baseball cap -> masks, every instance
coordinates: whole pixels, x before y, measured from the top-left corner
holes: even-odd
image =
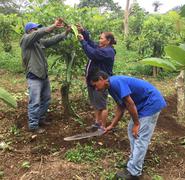
[[[32,29],[37,28],[41,28],[43,26],[41,24],[37,24],[32,22],[28,22],[25,26],[25,32],[27,32]]]

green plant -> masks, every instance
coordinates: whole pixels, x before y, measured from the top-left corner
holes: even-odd
[[[158,175],[154,175],[152,178],[152,180],[163,180],[163,177],[162,177]]]
[[[29,161],[24,161],[21,166],[23,169],[29,169],[31,166]]]
[[[8,15],[6,16],[2,14],[0,14],[0,39],[3,44],[3,48],[5,52],[10,52],[12,48],[11,42],[12,28],[12,20],[11,16]]]
[[[4,174],[4,173],[1,169],[0,171],[0,178],[3,178]]]
[[[14,97],[8,92],[4,89],[0,87],[0,99],[4,101],[2,102],[4,102],[8,105],[14,108],[18,107],[17,106],[17,103]]]
[[[20,47],[15,46],[15,48],[14,46],[11,53],[9,52],[0,51],[0,58],[1,56],[0,65],[1,69],[5,69],[11,72],[16,73],[22,73],[24,71],[21,64],[21,60],[20,51],[19,51],[16,49]]]
[[[14,126],[11,126],[10,131],[13,135],[19,135],[20,134],[20,130],[18,129],[16,125],[12,125]]]
[[[63,41],[58,45],[54,46],[52,49],[48,49],[46,54],[57,56],[52,65],[53,71],[57,74],[57,78],[60,85],[62,100],[62,104],[64,108],[64,113],[67,117],[70,116],[76,117],[77,116],[74,112],[71,106],[70,97],[69,97],[71,86],[71,82],[74,77],[78,77],[84,75],[84,67],[87,59],[76,37],[78,33],[75,25],[73,24],[80,23],[84,27],[90,30],[92,39],[97,39],[102,31],[111,31],[116,29],[120,27],[120,25],[117,17],[113,16],[111,12],[104,13],[104,14],[100,13],[98,9],[94,8],[86,8],[88,7],[80,8],[71,8],[57,1],[50,1],[43,6],[39,6],[41,5],[36,3],[30,7],[35,10],[30,13],[30,11],[24,11],[22,15],[22,19],[18,19],[24,24],[28,21],[38,22],[46,26],[52,23],[56,17],[60,17],[60,16],[64,18],[67,24],[71,25],[73,32],[68,35],[68,38]],[[58,30],[59,33],[62,30]]]
[[[104,149],[96,149],[89,145],[87,145],[83,146],[78,143],[75,148],[72,149],[67,151],[65,154],[65,158],[69,161],[78,163],[85,162],[94,162],[99,158],[108,153],[108,150]]]
[[[11,142],[7,142],[7,143],[3,141],[0,143],[0,149],[4,151],[8,150],[12,150],[12,147],[10,146]]]
[[[103,172],[100,172],[100,180],[106,180],[104,179],[109,180],[113,180],[115,176],[115,172],[107,172],[107,170],[103,170]]]

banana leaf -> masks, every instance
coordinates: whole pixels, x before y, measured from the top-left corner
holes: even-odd
[[[17,106],[17,103],[14,97],[8,92],[2,88],[0,86],[0,99],[8,105],[14,108],[18,107]]]
[[[159,58],[146,58],[140,61],[140,62],[145,65],[149,65],[153,66],[160,67],[167,70],[172,71],[176,70],[176,68],[170,61],[161,59]]]
[[[75,25],[71,25],[71,28],[77,40],[78,36],[78,31],[76,26]]]
[[[169,57],[170,57],[174,60],[178,62],[184,66],[185,64],[185,51],[181,45],[181,47],[173,45],[170,45],[165,47],[165,51]]]

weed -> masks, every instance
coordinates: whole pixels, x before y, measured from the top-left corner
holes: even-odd
[[[6,151],[7,150],[12,150],[12,147],[10,146],[11,142],[7,142],[7,143],[3,141],[0,143],[0,150]]]
[[[0,171],[0,179],[2,179],[4,175],[4,173],[1,169]]]
[[[100,173],[100,180],[110,180],[114,179],[115,175],[115,172],[108,172],[104,170],[104,171]]]
[[[24,161],[21,166],[23,169],[29,169],[31,166],[29,161]]]
[[[152,178],[152,180],[163,180],[163,178],[162,177],[158,175],[154,175]]]
[[[104,155],[106,155],[109,151],[105,149],[94,149],[92,146],[86,145],[84,147],[78,143],[76,147],[72,149],[67,151],[65,154],[65,158],[69,161],[78,163],[87,162],[95,162],[96,160]]]
[[[10,129],[10,133],[17,136],[20,135],[20,131],[16,125],[14,125],[16,124],[12,125]]]

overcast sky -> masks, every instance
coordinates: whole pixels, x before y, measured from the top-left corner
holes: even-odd
[[[159,11],[160,13],[164,13],[169,10],[179,5],[183,5],[185,4],[185,0],[158,0],[162,5],[160,6]],[[156,0],[137,0],[137,2],[141,5],[139,6],[143,7],[146,11],[153,12],[154,6],[153,8],[152,3]],[[79,3],[79,0],[66,0],[66,4],[73,6],[75,3]],[[125,4],[126,0],[113,0],[114,2],[118,2],[121,7],[124,8],[125,8]],[[131,1],[132,3],[132,0]]]

